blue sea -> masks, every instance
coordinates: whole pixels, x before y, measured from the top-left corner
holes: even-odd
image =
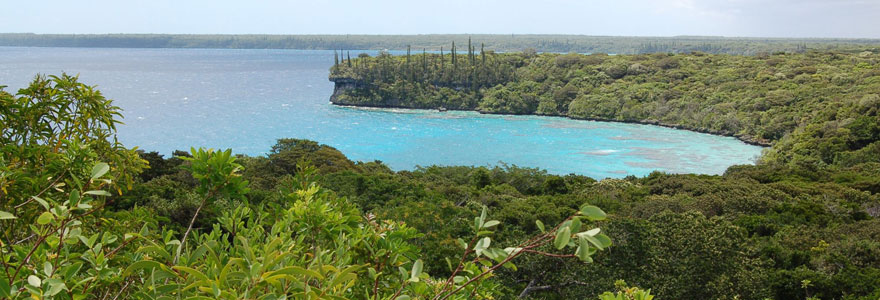
[[[333,51],[311,50],[149,49],[40,48],[0,47],[0,85],[7,85],[6,91],[14,92],[23,87],[37,74],[79,74],[82,82],[95,86],[124,110],[124,125],[119,127],[118,137],[125,145],[168,155],[175,149],[187,150],[191,147],[231,148],[235,154],[264,155],[278,138],[305,138],[333,146],[353,160],[367,161],[380,160],[396,170],[407,170],[430,165],[461,165],[492,166],[502,164],[541,168],[556,174],[576,173],[596,178],[617,178],[629,175],[643,176],[655,170],[676,173],[721,174],[730,165],[753,163],[763,149],[730,138],[647,125],[571,120],[557,117],[482,115],[471,112],[443,112],[395,109],[367,109],[333,106],[328,101],[334,85],[326,79],[334,57]]]

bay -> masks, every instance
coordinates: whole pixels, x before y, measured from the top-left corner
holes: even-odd
[[[79,74],[82,82],[95,86],[124,110],[124,125],[120,126],[118,136],[125,145],[169,155],[174,149],[187,150],[191,147],[233,148],[234,153],[257,155],[266,154],[278,138],[305,138],[336,147],[351,159],[364,161],[381,160],[395,170],[406,170],[429,165],[465,165],[492,166],[504,163],[544,169],[555,174],[575,173],[597,178],[617,178],[629,175],[643,176],[654,170],[676,173],[721,174],[730,165],[753,163],[763,149],[731,138],[648,125],[573,120],[555,117],[484,115],[473,112],[439,112],[423,110],[367,109],[333,106],[328,101],[334,85],[327,80],[329,66],[333,64],[333,51],[308,50],[50,48],[0,47],[0,85],[7,85],[6,91],[13,92],[29,83],[35,74]]]

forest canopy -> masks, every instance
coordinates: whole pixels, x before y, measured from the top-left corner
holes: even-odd
[[[412,108],[474,110],[484,113],[550,115],[581,119],[646,123],[737,137],[746,142],[774,146],[761,158],[765,162],[777,162],[805,167],[852,166],[865,161],[880,162],[878,153],[880,94],[880,51],[780,53],[745,56],[700,53],[678,54],[659,53],[638,55],[503,53],[480,51],[482,46],[469,43],[461,46],[467,52],[435,53],[419,53],[394,56],[383,53],[377,56],[342,57],[331,69],[330,80],[337,84],[331,102],[344,105]]]
[[[665,124],[732,135],[772,145],[757,165],[732,166],[722,175],[664,174],[601,180],[573,174],[561,176],[523,166],[430,166],[396,172],[381,162],[352,161],[334,147],[296,138],[280,138],[265,156],[236,155],[230,150],[194,148],[167,156],[124,146],[115,139],[121,108],[73,75],[39,76],[27,87],[14,93],[0,91],[0,298],[75,299],[430,299],[652,299],[765,299],[877,299],[880,295],[880,77],[877,53],[869,51],[759,54],[751,57],[702,54],[599,55],[518,53],[498,54],[467,43],[467,51],[432,54],[338,56],[330,75],[337,85],[333,101],[344,104],[478,110],[489,113],[525,113]]]

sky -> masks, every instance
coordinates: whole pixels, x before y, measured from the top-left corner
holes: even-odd
[[[509,0],[505,1],[457,0],[424,1],[372,0],[295,1],[273,0],[84,0],[73,1],[17,0],[0,0],[0,32],[63,33],[172,33],[195,34],[442,34],[446,33],[493,34],[567,34],[633,36],[666,36],[689,35],[752,37],[815,37],[880,38],[880,0],[570,0]]]

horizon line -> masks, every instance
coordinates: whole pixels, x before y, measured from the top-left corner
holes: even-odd
[[[170,35],[193,36],[338,36],[342,37],[347,36],[399,36],[403,37],[412,36],[447,36],[451,35],[466,36],[558,36],[585,37],[603,37],[626,38],[704,38],[727,39],[780,39],[813,40],[831,39],[840,40],[873,40],[880,41],[880,37],[857,37],[807,36],[801,37],[791,36],[787,37],[781,36],[734,36],[712,35],[674,35],[670,36],[652,35],[600,35],[565,33],[430,33],[408,34],[396,34],[346,33],[230,33],[118,33],[46,33],[24,32],[0,32],[0,35],[100,35],[108,36],[121,35]]]

